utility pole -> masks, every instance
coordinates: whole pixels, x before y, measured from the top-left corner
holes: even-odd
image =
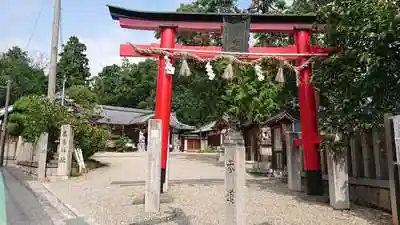
[[[61,0],[54,0],[54,8],[52,33],[51,50],[50,71],[48,79],[48,96],[51,102],[55,100],[56,81],[57,67],[58,46],[59,36],[60,19],[61,9]]]
[[[65,75],[64,74],[62,89],[62,98],[61,105],[64,106],[65,102],[64,104],[65,100],[65,87],[67,79]]]
[[[55,102],[56,83],[57,67],[58,49],[59,33],[60,27],[61,5],[61,0],[54,0],[54,5],[52,33],[51,49],[50,70],[48,81],[48,97],[51,102]],[[41,180],[46,177],[46,170],[47,152],[47,148],[49,140],[49,135],[46,133],[42,133],[40,138],[39,144],[42,148],[39,153],[38,165],[38,169],[37,173],[38,175],[38,179]]]
[[[0,167],[3,167],[4,161],[4,150],[6,139],[5,141],[6,136],[6,132],[8,119],[8,110],[10,98],[11,86],[11,79],[8,79],[7,83],[6,98],[4,110],[4,118],[2,123],[2,127],[0,139]]]

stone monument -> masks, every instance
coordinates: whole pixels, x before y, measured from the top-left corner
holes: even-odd
[[[17,162],[22,161],[22,157],[23,151],[24,141],[22,136],[19,136],[18,138],[16,150],[16,160]]]
[[[46,177],[46,173],[47,157],[47,153],[48,137],[48,133],[42,133],[39,138],[39,139],[36,144],[36,149],[35,151],[37,155],[38,161],[38,170],[37,174],[38,176],[38,180],[43,181]]]
[[[226,118],[230,125],[225,135],[224,142],[224,146],[225,152],[224,156],[225,164],[225,201],[226,205],[225,216],[225,225],[246,225],[245,207],[246,177],[245,150],[244,139],[239,128],[239,121],[235,121],[230,118]],[[224,17],[223,22],[223,28],[224,32],[223,39],[224,39],[223,48],[225,52],[248,52],[250,35],[250,15],[229,15]]]
[[[161,172],[161,161],[162,133],[162,121],[158,119],[150,119],[148,122],[148,140],[147,163],[146,173],[145,194],[145,212],[150,213],[160,212],[160,198],[161,178],[160,180]]]
[[[57,177],[60,179],[68,179],[71,173],[71,168],[73,149],[73,133],[72,126],[70,125],[63,125],[61,128],[60,142],[58,150],[58,160]]]
[[[225,157],[225,177],[224,181],[225,187],[225,219],[226,217],[225,224],[228,225],[246,225],[245,206],[246,179],[245,156],[245,149],[244,140],[242,135],[238,128],[236,123],[231,123],[230,127],[227,131],[224,141]]]
[[[145,138],[144,134],[140,129],[139,133],[138,144],[138,151],[141,152],[145,152],[146,150]]]
[[[181,142],[179,136],[179,134],[174,134],[172,135],[173,139],[173,152],[180,152],[181,146]]]

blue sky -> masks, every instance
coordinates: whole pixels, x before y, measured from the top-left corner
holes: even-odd
[[[62,7],[61,41],[65,42],[69,36],[76,35],[86,44],[88,49],[87,54],[90,61],[90,65],[92,74],[99,72],[103,66],[120,62],[119,51],[119,44],[127,42],[138,43],[150,43],[155,41],[152,32],[138,31],[128,30],[120,28],[117,22],[112,20],[107,9],[106,4],[114,5],[132,9],[155,11],[173,11],[182,3],[188,3],[192,0],[83,0],[63,0]],[[30,55],[34,56],[40,53],[44,54],[48,56],[50,51],[51,30],[53,11],[53,0],[2,0],[2,12],[0,15],[0,26],[2,29],[0,36],[0,52],[5,51],[12,46],[17,45],[28,51]],[[240,7],[247,7],[250,0],[240,0]],[[37,26],[34,25],[37,18]]]

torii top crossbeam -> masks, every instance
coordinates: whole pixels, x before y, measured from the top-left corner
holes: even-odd
[[[114,20],[118,20],[122,28],[141,30],[158,30],[163,26],[175,26],[181,31],[215,32],[221,32],[222,30],[223,20],[224,16],[237,15],[239,14],[213,13],[206,13],[170,12],[150,12],[130,10],[118,7],[108,6],[111,15]],[[317,18],[313,15],[300,16],[298,15],[276,15],[250,14],[251,18],[250,32],[271,32],[292,33],[296,27],[299,28],[301,27],[305,29],[321,29],[325,26],[316,24]]]
[[[223,20],[224,16],[238,15],[236,14],[212,13],[200,14],[202,13],[172,12],[150,12],[130,10],[118,7],[108,6],[112,18],[119,21],[120,26],[123,28],[139,30],[159,30],[163,27],[174,27],[179,31],[219,32],[220,34],[223,30]],[[251,14],[251,19],[250,32],[271,32],[288,33],[293,34],[296,29],[319,30],[323,29],[324,25],[316,24],[316,16],[312,15],[303,16],[295,15],[273,15]],[[290,45],[286,47],[261,47],[249,48],[250,53],[294,54],[298,53],[296,45]],[[220,52],[223,48],[212,46],[191,46],[175,45],[175,48],[182,49],[201,50],[206,52],[196,54],[204,58],[211,58],[215,56],[215,52]],[[121,44],[120,49],[120,56],[125,57],[142,57],[128,44]],[[324,54],[328,55],[333,50],[329,48],[322,48],[318,46],[310,46],[308,54]],[[159,43],[149,45],[140,45],[139,48],[143,49],[147,49],[160,47]],[[260,57],[256,55],[249,55],[241,58],[253,59]],[[285,56],[286,59],[296,59],[296,56]]]
[[[299,72],[299,90],[300,118],[302,133],[301,144],[304,150],[304,168],[306,176],[307,193],[319,195],[323,193],[323,185],[318,145],[320,141],[317,130],[316,105],[313,87],[311,83],[312,70],[310,65],[304,66],[312,54],[328,54],[332,50],[311,45],[311,31],[322,30],[324,25],[318,25],[316,16],[310,15],[305,16],[293,15],[275,15],[245,14],[250,17],[250,23],[245,33],[251,32],[268,33],[287,33],[293,35],[295,41],[294,45],[283,47],[248,48],[249,54],[265,53],[293,55],[283,58],[290,59],[295,59],[297,66],[301,68]],[[141,30],[160,30],[161,38],[160,45],[141,45],[140,49],[151,49],[155,47],[172,52],[178,49],[182,51],[189,49],[200,52],[196,56],[203,58],[210,58],[222,54],[221,48],[215,47],[184,46],[176,44],[175,38],[178,31],[209,32],[223,33],[224,29],[224,18],[234,17],[239,14],[164,12],[149,12],[130,10],[112,6],[108,6],[111,15],[114,20],[118,20],[122,28]],[[162,145],[161,182],[165,183],[168,137],[168,128],[172,95],[172,77],[165,72],[166,62],[163,57],[159,55],[159,70],[157,80],[156,108],[155,117],[162,120]],[[135,57],[139,56],[133,45],[120,45],[120,55],[126,57]],[[243,37],[235,38],[235,41],[244,41]],[[250,60],[256,58],[247,56]]]

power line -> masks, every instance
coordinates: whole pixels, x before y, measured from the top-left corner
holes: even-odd
[[[37,28],[38,22],[43,12],[44,7],[45,3],[45,0],[42,0],[40,8],[38,14],[37,14],[35,19],[34,22],[33,28],[28,39],[24,49],[26,50],[29,46],[32,40],[34,35]]]
[[[60,50],[62,46],[63,43],[64,45],[63,34],[63,14],[65,11],[62,6],[61,4],[60,13],[60,30],[59,28],[60,36]]]

